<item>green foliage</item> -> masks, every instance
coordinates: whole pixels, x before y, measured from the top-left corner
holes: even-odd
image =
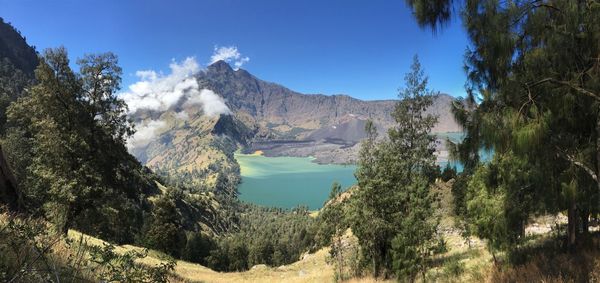
[[[430,26],[432,27],[434,31],[447,23],[450,19],[452,8],[452,1],[446,0],[430,0],[426,1],[410,0],[406,0],[407,4],[413,9],[413,14],[416,18],[418,23],[421,27]]]
[[[546,175],[527,186],[518,188],[521,196],[536,200],[536,208],[515,206],[509,201],[504,202],[505,210],[518,219],[527,213],[566,210],[569,215],[568,244],[572,247],[577,244],[580,233],[587,233],[588,228],[579,229],[580,223],[585,226],[600,194],[600,114],[600,62],[597,57],[600,52],[600,5],[595,1],[510,1],[487,0],[483,1],[464,1],[460,11],[471,42],[465,56],[468,98],[455,103],[455,115],[467,132],[467,139],[452,149],[453,154],[466,164],[467,171],[473,171],[478,160],[477,151],[483,146],[504,154],[509,152],[525,163],[523,167],[528,173],[515,172],[515,179],[528,179],[527,175]],[[423,19],[448,20],[446,7],[455,1],[446,0],[440,5],[429,5],[430,9],[422,9],[429,1],[410,1],[418,21],[435,29],[437,22]],[[587,196],[582,198],[572,194],[563,194],[563,184],[570,184],[576,180],[576,192]],[[506,199],[512,198],[516,191],[506,191]]]
[[[467,217],[472,228],[474,234],[483,239],[487,239],[490,247],[494,249],[505,247],[508,233],[505,216],[503,212],[503,206],[506,199],[505,192],[499,191],[495,191],[495,188],[489,188],[486,184],[486,179],[490,173],[488,166],[481,166],[475,173],[469,185],[467,208]]]
[[[412,280],[418,273],[426,270],[428,262],[428,258],[434,251],[436,247],[435,236],[437,226],[437,222],[432,222],[432,200],[428,188],[429,184],[423,179],[419,180],[416,178],[408,189],[411,193],[410,198],[414,198],[406,209],[411,211],[404,214],[402,218],[397,220],[403,229],[399,230],[392,240],[391,244],[391,248],[393,269],[399,278],[407,278]]]
[[[61,234],[54,233],[46,222],[33,218],[25,218],[0,213],[0,281],[5,282],[94,282],[98,281],[107,282],[167,282],[169,272],[174,270],[175,261],[168,260],[155,266],[143,265],[135,261],[146,257],[147,251],[132,251],[121,253],[114,252],[115,248],[112,244],[105,244],[101,247],[87,244],[83,236],[77,240],[66,238]]]
[[[134,250],[119,254],[114,251],[115,247],[109,244],[103,246],[92,246],[90,250],[90,261],[99,266],[99,270],[97,276],[100,281],[105,282],[155,283],[168,282],[168,278],[169,272],[173,271],[175,266],[175,262],[171,260],[161,263],[157,266],[151,267],[145,267],[135,261],[147,257],[147,250],[139,251]]]
[[[348,226],[346,207],[346,203],[343,199],[339,199],[342,192],[341,185],[337,182],[333,182],[328,200],[319,214],[317,221],[317,233],[315,237],[318,246],[330,245],[330,257],[334,266],[336,281],[342,281],[346,279],[349,268],[354,267],[354,262],[357,262],[357,257],[358,253],[343,238]]]
[[[339,182],[334,182],[332,185],[330,193],[328,199],[331,200],[336,199],[342,192],[341,184],[337,183]]]
[[[452,166],[448,163],[442,172],[440,178],[443,180],[441,181],[447,182],[452,179],[455,179],[457,176],[456,168]]]
[[[187,261],[199,263],[205,266],[209,266],[207,260],[210,255],[211,251],[217,248],[216,243],[210,236],[204,235],[200,232],[196,232],[190,234],[187,239],[185,248],[183,249],[181,258]]]
[[[144,204],[144,195],[156,189],[153,178],[127,151],[124,140],[134,132],[126,116],[126,105],[115,95],[119,87],[121,71],[113,54],[89,55],[78,61],[82,71],[78,74],[70,69],[68,57],[64,48],[46,50],[36,71],[37,83],[29,88],[26,94],[8,107],[8,127],[4,142],[11,166],[16,172],[25,204],[29,212],[43,214],[54,223],[58,230],[66,232],[68,228],[75,227],[87,233],[118,242],[131,242],[142,225],[142,208]]]
[[[465,216],[469,226],[469,230],[477,236],[488,240],[488,245],[492,251],[497,250],[510,250],[516,247],[524,238],[525,224],[531,211],[535,210],[536,204],[532,201],[537,196],[530,194],[522,194],[523,190],[528,188],[538,181],[534,171],[528,171],[528,162],[512,154],[497,154],[491,163],[479,166],[470,180],[465,198],[466,202]]]
[[[290,211],[277,208],[264,208],[251,205],[242,207],[239,229],[230,232],[217,239],[217,248],[210,251],[210,255],[205,259],[210,268],[221,271],[242,271],[258,264],[266,264],[272,266],[282,265],[297,261],[302,253],[309,251],[314,245],[315,234],[314,229],[314,219],[310,217],[307,209],[302,207],[296,208]]]
[[[463,172],[458,174],[453,184],[452,185],[451,192],[453,196],[453,209],[454,215],[460,217],[465,215],[466,207],[466,196],[468,185],[471,175]]]
[[[145,247],[155,249],[166,253],[174,257],[179,257],[182,250],[186,245],[186,238],[181,221],[181,216],[177,208],[176,203],[178,200],[176,195],[171,190],[154,201],[150,218],[143,233],[144,237],[143,242]]]
[[[461,262],[459,258],[450,258],[444,263],[443,270],[445,275],[455,278],[461,275],[465,272],[465,263]]]
[[[353,200],[354,212],[351,226],[354,233],[358,238],[365,260],[372,266],[374,275],[387,274],[391,271],[401,278],[412,280],[418,273],[426,268],[428,258],[431,252],[433,239],[437,224],[432,211],[433,196],[430,192],[430,186],[433,179],[430,174],[435,171],[434,140],[430,132],[437,118],[430,115],[424,115],[423,111],[432,104],[434,94],[427,87],[427,80],[416,57],[410,71],[405,78],[407,88],[400,92],[400,99],[393,114],[396,124],[388,133],[388,139],[377,142],[375,129],[372,123],[366,123],[367,138],[362,144],[359,161],[359,166],[356,173],[359,188]]]
[[[328,200],[325,203],[323,207],[320,211],[315,223],[316,227],[315,242],[318,247],[327,246],[331,245],[331,241],[333,237],[344,232],[348,226],[347,213],[348,215],[346,202],[337,199],[341,194],[342,191],[341,186],[338,182],[334,182],[332,185]]]

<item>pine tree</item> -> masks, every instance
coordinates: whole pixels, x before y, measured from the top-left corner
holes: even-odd
[[[45,50],[36,72],[36,83],[21,97],[8,108],[7,132],[4,143],[10,151],[9,159],[19,181],[26,207],[30,212],[44,214],[63,233],[74,226],[84,232],[119,242],[130,242],[142,226],[143,192],[156,186],[140,164],[127,151],[124,140],[134,132],[126,116],[126,105],[115,95],[119,88],[121,71],[117,64],[116,58],[113,54],[89,55],[79,61],[81,69],[79,74],[71,70],[66,50],[62,48]]]
[[[527,162],[529,169],[548,177],[521,188],[521,193],[536,200],[547,211],[568,210],[568,242],[571,247],[576,246],[580,232],[586,233],[590,213],[599,210],[597,200],[600,192],[600,100],[600,5],[595,1],[511,1],[509,5],[503,1],[464,1],[460,11],[471,42],[465,57],[470,97],[453,105],[457,106],[456,114],[467,130],[467,140],[457,147],[462,161],[476,160],[477,152],[481,146],[493,148],[497,155],[514,155]],[[419,24],[435,28],[449,20],[454,0],[436,1],[436,5],[429,5],[431,1],[411,0],[411,5]],[[530,208],[522,213],[535,213],[535,208]]]
[[[338,199],[341,194],[342,190],[341,186],[338,182],[334,182],[332,185],[328,201],[319,216],[321,221],[326,224],[325,234],[328,239],[327,244],[331,243],[330,255],[334,265],[336,281],[343,281],[345,278],[345,254],[346,252],[342,238],[347,228],[347,226],[344,220],[344,211],[342,205]]]
[[[423,112],[433,103],[434,93],[427,88],[427,79],[416,56],[410,71],[405,77],[406,87],[399,94],[400,100],[397,104],[393,116],[397,124],[389,130],[387,140],[376,141],[376,130],[372,123],[367,123],[367,138],[362,145],[357,173],[358,187],[354,204],[355,214],[352,229],[358,239],[366,259],[370,259],[375,277],[392,271],[400,278],[413,280],[417,274],[425,269],[437,225],[432,212],[433,197],[430,191],[431,179],[428,174],[436,167],[434,154],[435,138],[429,133],[438,118]]]

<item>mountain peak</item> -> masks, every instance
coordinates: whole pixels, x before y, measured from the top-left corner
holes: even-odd
[[[211,71],[219,73],[228,73],[233,72],[233,70],[229,64],[223,60],[218,60],[220,61],[217,61],[208,66],[208,70]]]

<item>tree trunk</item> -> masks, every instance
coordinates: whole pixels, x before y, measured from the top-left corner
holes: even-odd
[[[597,178],[596,178],[598,193],[600,193],[600,107],[599,107],[597,115],[596,136],[596,159],[597,157],[596,163],[597,161],[596,168],[596,174]]]
[[[375,257],[373,256],[372,260],[373,270],[373,277],[376,278],[377,278],[378,274],[378,269]]]
[[[576,246],[578,237],[577,238],[578,230],[578,226],[579,215],[578,215],[576,202],[573,198],[568,201],[570,202],[568,212],[568,228],[567,235],[568,233],[567,242],[567,246],[570,250],[574,250]]]
[[[0,203],[6,204],[11,212],[22,212],[23,208],[23,203],[21,194],[18,188],[16,179],[13,174],[7,161],[4,156],[4,154],[1,145],[0,148]]]
[[[66,218],[61,228],[61,233],[65,236],[69,235],[68,234],[68,229],[70,228],[72,220],[71,214],[68,210],[67,213]]]
[[[497,267],[499,266],[497,258],[493,249],[488,249],[491,251],[492,259],[493,257],[494,266]]]
[[[588,235],[589,231],[589,214],[586,210],[585,212],[581,214],[581,222],[582,234],[585,238]]]
[[[68,230],[73,226],[73,223],[80,210],[73,205],[74,204],[68,204],[67,207],[65,218],[60,232],[65,236],[69,235],[68,234]]]

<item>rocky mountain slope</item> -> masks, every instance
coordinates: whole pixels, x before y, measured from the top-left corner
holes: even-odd
[[[262,135],[256,138],[277,139],[338,139],[350,142],[356,142],[364,136],[363,126],[366,119],[371,119],[383,128],[387,128],[394,122],[390,115],[395,105],[395,100],[386,100],[364,101],[344,95],[301,94],[274,83],[267,82],[259,79],[242,69],[234,70],[226,63],[222,61],[218,61],[207,68],[206,72],[198,73],[197,78],[201,87],[207,88],[223,96],[227,104],[234,113],[244,113],[251,117],[251,121],[260,127]],[[451,97],[442,93],[428,111],[440,116],[440,120],[433,132],[446,132],[461,131],[458,125],[451,116],[450,107]]]
[[[0,17],[0,60],[8,60],[16,68],[27,74],[32,74],[38,64],[38,58],[34,47],[28,45],[25,38],[21,34],[21,33],[8,23],[4,22],[4,19]]]

